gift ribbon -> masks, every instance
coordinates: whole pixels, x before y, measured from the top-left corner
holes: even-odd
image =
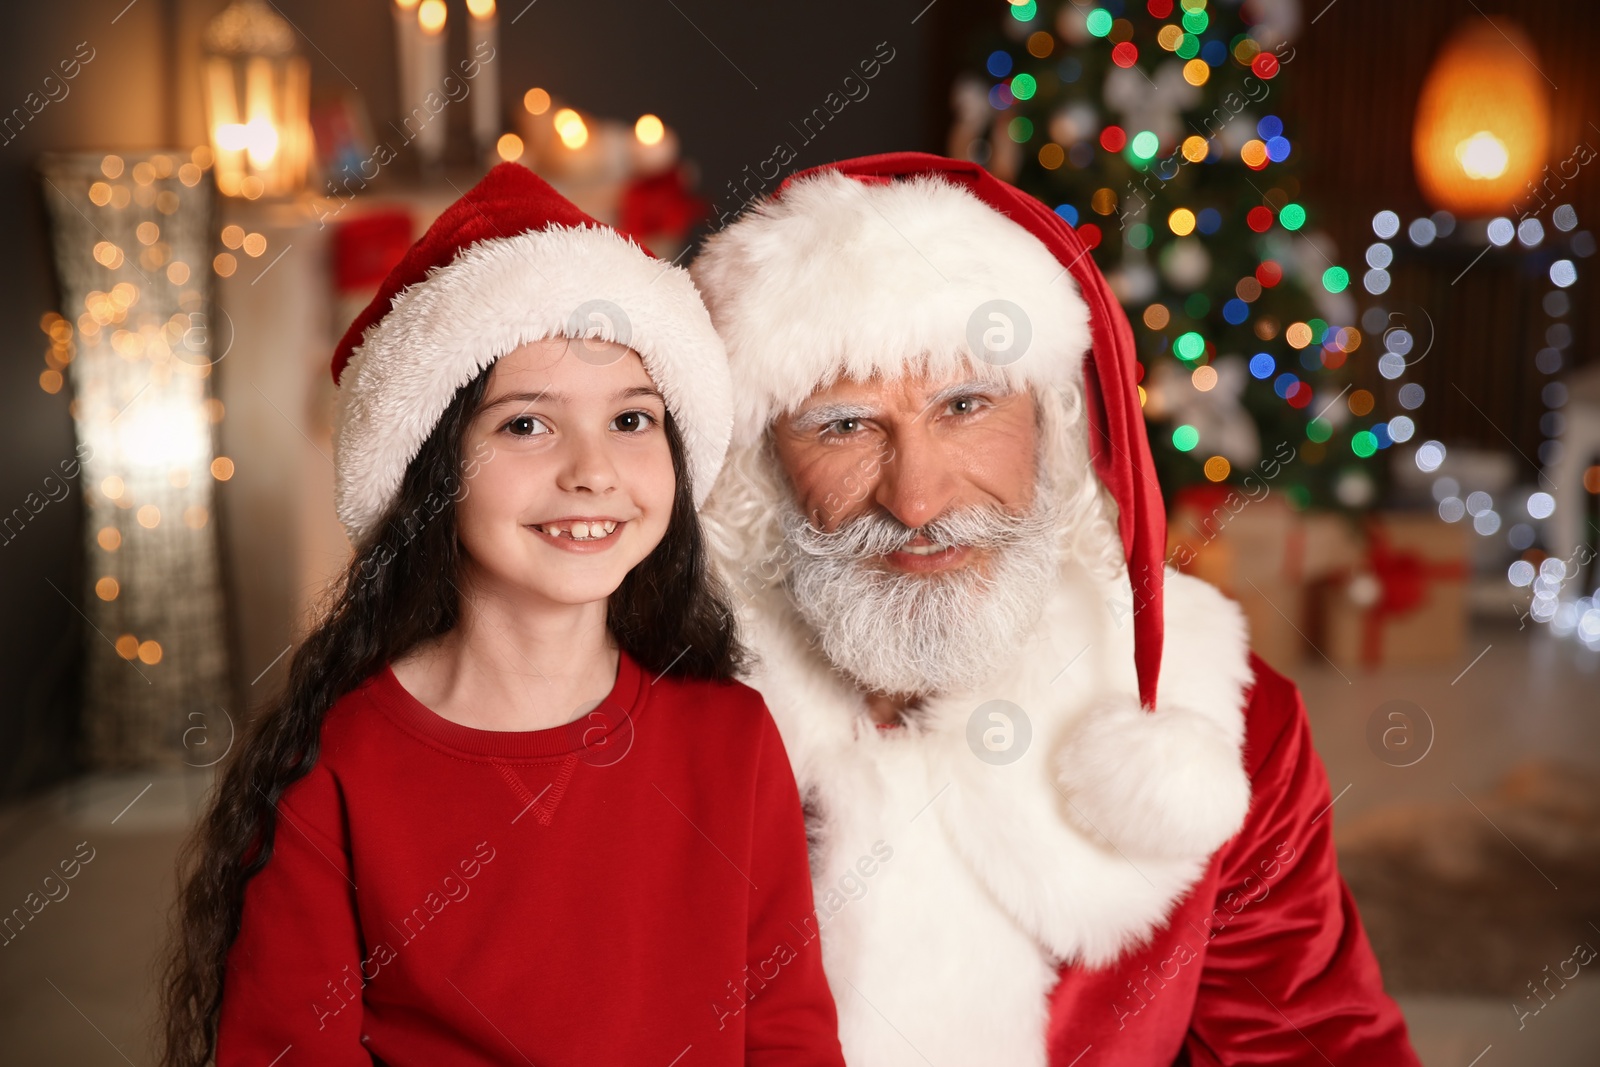
[[[1362,659],[1365,666],[1377,666],[1381,661],[1383,625],[1391,618],[1403,617],[1420,607],[1426,598],[1430,582],[1441,580],[1462,580],[1468,574],[1466,560],[1432,561],[1416,551],[1396,548],[1376,520],[1367,523],[1367,567],[1379,583],[1379,597],[1365,612],[1362,636]]]

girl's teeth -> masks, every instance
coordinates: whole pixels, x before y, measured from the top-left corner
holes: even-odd
[[[597,521],[592,523],[575,520],[567,529],[556,527],[538,527],[544,532],[553,537],[567,536],[575,540],[598,540],[610,535],[616,529],[617,523],[613,521]]]

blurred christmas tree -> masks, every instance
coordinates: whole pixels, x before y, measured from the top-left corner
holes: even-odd
[[[950,154],[973,159],[1052,206],[1083,235],[1134,325],[1153,452],[1168,499],[1189,485],[1270,483],[1296,506],[1356,509],[1374,502],[1383,471],[1373,457],[1392,444],[1391,425],[1374,414],[1375,396],[1354,384],[1352,360],[1381,350],[1381,339],[1361,336],[1348,271],[1334,261],[1333,241],[1309,229],[1316,211],[1302,200],[1290,131],[1275,110],[1301,15],[1296,0],[1111,0],[1102,4],[1032,0],[1011,6],[993,40],[974,43],[973,72],[955,85]],[[1410,420],[1394,420],[1393,433],[1409,437]]]

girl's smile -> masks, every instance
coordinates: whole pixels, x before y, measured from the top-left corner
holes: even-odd
[[[605,551],[614,545],[622,535],[627,521],[603,517],[572,517],[531,525],[526,527],[544,541],[566,551],[584,553]]]

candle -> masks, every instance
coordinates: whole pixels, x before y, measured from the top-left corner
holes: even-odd
[[[598,160],[598,143],[591,135],[588,125],[576,111],[570,108],[563,108],[553,113],[552,127],[556,135],[549,162],[552,171],[565,177],[586,177],[595,170]]]
[[[444,109],[434,115],[424,103],[431,92],[443,100],[446,65],[446,39],[444,31],[447,17],[445,0],[422,0],[416,9],[420,32],[417,45],[416,81],[406,113],[408,121],[413,115],[420,124],[415,136],[418,153],[426,170],[438,165],[442,157],[446,141],[447,125]]]
[[[655,174],[667,170],[677,162],[679,148],[677,136],[654,114],[645,114],[638,119],[634,127],[634,136],[630,147],[633,169],[636,174],[643,175]]]
[[[593,183],[611,181],[626,170],[626,145],[617,124],[586,119],[573,109],[563,108],[553,114],[552,125],[555,135],[545,167],[551,174],[573,183]]]
[[[421,0],[395,0],[392,11],[395,24],[396,44],[398,99],[402,115],[408,113],[415,102],[412,98],[416,85],[416,66],[417,48],[420,32],[416,8]]]
[[[489,66],[496,56],[497,32],[497,17],[495,0],[466,0],[469,13],[468,34],[469,56],[484,66],[473,85],[471,110],[473,138],[480,159],[491,155],[501,129],[497,68]]]
[[[523,107],[515,109],[514,124],[524,144],[527,165],[538,173],[548,166],[548,160],[555,146],[556,139],[553,126],[552,111],[558,107],[546,90],[535,87],[527,90],[523,97]]]

